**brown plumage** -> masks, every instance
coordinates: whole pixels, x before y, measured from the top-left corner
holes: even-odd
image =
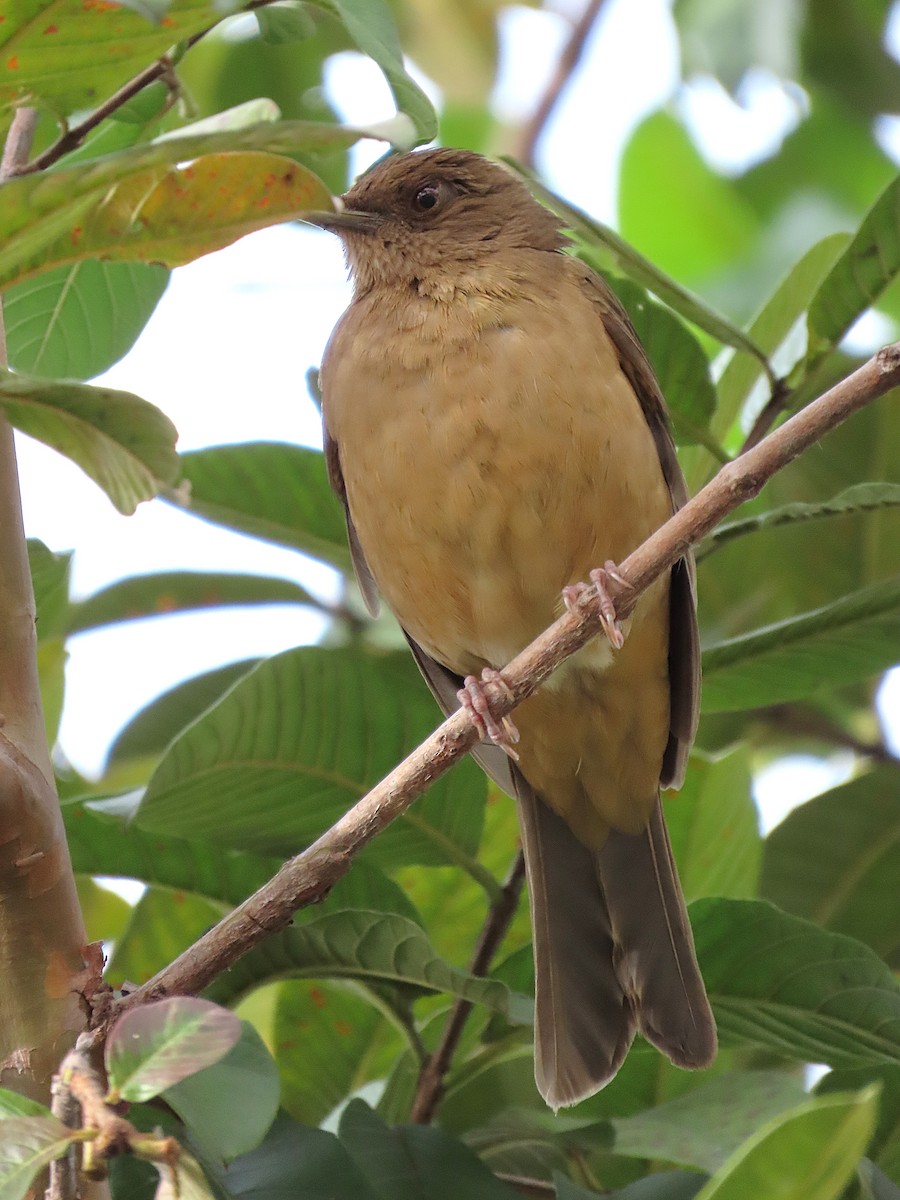
[[[355,290],[352,303],[331,338],[321,373],[328,471],[345,508],[356,574],[371,609],[381,593],[405,630],[418,663],[445,712],[455,710],[462,677],[501,667],[561,612],[561,591],[609,559],[620,562],[686,498],[662,396],[626,313],[598,275],[563,250],[558,223],[508,171],[472,153],[441,149],[386,159],[345,196],[346,211],[320,220],[343,238]],[[659,787],[680,783],[696,723],[698,674],[692,562],[687,558],[640,597],[619,652],[598,637],[516,710],[519,762],[485,742],[474,756],[518,804],[532,908],[536,970],[536,1079],[549,1105],[569,1105],[602,1087],[616,1072],[637,1030],[682,1067],[704,1067],[715,1057],[715,1033],[661,811]]]

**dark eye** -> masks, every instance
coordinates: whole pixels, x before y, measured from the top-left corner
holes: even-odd
[[[413,198],[413,205],[416,210],[423,212],[431,210],[439,205],[441,197],[441,190],[436,184],[430,184],[422,187],[416,192]]]

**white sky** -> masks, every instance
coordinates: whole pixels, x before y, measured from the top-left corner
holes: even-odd
[[[163,409],[180,429],[180,449],[263,438],[319,445],[318,418],[304,387],[305,370],[320,362],[325,341],[349,297],[339,245],[324,232],[287,226],[258,233],[178,271],[134,351],[102,378],[104,383],[135,392]],[[82,597],[123,576],[172,569],[244,571],[292,578],[324,596],[335,594],[333,573],[296,555],[197,521],[158,502],[142,505],[134,518],[123,518],[77,468],[48,449],[20,436],[20,468],[27,531],[56,550],[75,549],[73,588]],[[150,699],[177,682],[220,664],[314,640],[321,622],[307,611],[287,606],[180,615],[131,623],[72,638],[61,740],[65,754],[82,771],[95,775],[116,732]],[[617,159],[633,127],[671,95],[677,82],[677,45],[666,0],[611,0],[540,149],[539,160],[552,186],[605,221],[614,222]],[[769,151],[797,118],[797,109],[775,80],[760,73],[749,87],[741,109],[713,84],[696,84],[681,98],[682,107],[715,165],[730,170]],[[503,71],[494,97],[499,113],[512,118],[530,112],[565,37],[566,25],[559,15],[512,7],[502,15]],[[345,120],[370,123],[392,115],[389,93],[375,65],[351,53],[332,61],[328,87]],[[767,825],[792,802],[832,784],[834,775],[819,763],[806,764],[768,785]],[[384,150],[369,141],[356,154],[360,169]],[[560,8],[581,10],[571,0]]]

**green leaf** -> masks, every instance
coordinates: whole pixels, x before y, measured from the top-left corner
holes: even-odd
[[[794,22],[801,19],[799,0],[759,0],[750,8],[738,0],[724,3],[715,0],[676,0],[673,10],[679,33],[684,77],[714,76],[732,96],[739,100],[739,86],[750,68],[762,69],[784,79],[795,66],[787,29],[793,32]]]
[[[884,482],[867,482],[849,487],[831,499],[816,503],[797,502],[780,506],[720,525],[700,544],[697,555],[698,561],[732,540],[763,530],[861,512],[900,507],[900,484]]]
[[[62,1156],[74,1140],[72,1133],[53,1116],[21,1116],[7,1118],[0,1123],[0,1200],[25,1200],[26,1196],[33,1196],[31,1184],[41,1170],[54,1160]]]
[[[620,172],[619,199],[620,226],[623,237],[633,244],[661,270],[683,280],[704,280],[748,253],[757,235],[757,222],[751,208],[743,202],[733,185],[705,164],[684,127],[671,115],[658,111],[645,119],[624,149]],[[665,203],[660,205],[660,181],[665,179]]]
[[[383,1200],[458,1200],[462,1195],[468,1200],[513,1200],[516,1194],[493,1175],[469,1149],[438,1128],[420,1125],[408,1125],[390,1129],[361,1100],[353,1100],[342,1114],[339,1132],[340,1140],[366,1175],[376,1194]]]
[[[859,939],[891,962],[900,952],[900,899],[896,885],[900,874],[900,815],[897,804],[897,770],[885,765],[831,790],[798,807],[766,838],[760,892],[784,909],[830,929]]]
[[[49,1108],[35,1100],[4,1088],[0,1088],[0,1122],[12,1117],[42,1117],[51,1118],[52,1114]]]
[[[871,1088],[856,1094],[838,1095],[812,1100],[769,1122],[745,1142],[697,1195],[697,1200],[745,1200],[749,1197],[764,1197],[768,1200],[837,1200],[851,1176],[874,1128],[877,1109],[877,1089]]]
[[[37,613],[36,630],[39,641],[56,638],[64,631],[68,617],[69,599],[69,579],[73,552],[54,553],[42,542],[36,539],[28,539],[27,546]]]
[[[850,239],[848,234],[838,233],[825,238],[809,249],[801,259],[793,265],[761,308],[747,329],[748,336],[769,356],[775,355],[803,313],[829,270]],[[718,406],[712,429],[721,439],[725,437],[763,373],[762,363],[752,356],[734,352],[721,374],[718,384]]]
[[[116,263],[88,260],[50,270],[6,290],[3,299],[10,365],[14,371],[49,378],[85,380],[101,374],[127,353],[151,316],[168,283],[169,272],[161,266],[135,263]]]
[[[404,917],[368,911],[349,910],[308,920],[266,940],[211,985],[206,994],[221,1002],[231,1002],[261,982],[281,977],[346,980],[367,986],[388,985],[410,988],[422,993],[443,993],[468,1000],[504,1014],[511,1022],[527,1024],[531,1019],[531,999],[511,992],[500,981],[474,977],[447,964],[437,955],[422,928]]]
[[[190,891],[180,891],[151,886],[142,895],[133,909],[126,929],[115,943],[106,971],[106,979],[116,988],[129,981],[143,981],[152,977],[191,945],[223,916],[223,908]]]
[[[0,371],[0,404],[13,426],[47,444],[76,462],[107,494],[115,506],[125,515],[132,513],[140,502],[154,497],[163,486],[175,482],[179,460],[175,452],[176,430],[166,416],[151,404],[130,393],[85,385],[46,382]]]
[[[98,102],[181,41],[221,19],[222,12],[212,0],[171,0],[163,20],[151,24],[146,17],[117,6],[114,11],[102,4],[86,5],[80,0],[30,0],[11,9],[0,30],[0,104],[43,102],[55,110],[70,112],[77,108],[93,108]]]
[[[872,206],[847,247],[834,264],[817,291],[810,306],[808,322],[812,341],[811,354],[816,354],[837,344],[857,318],[878,300],[887,287],[900,273],[900,178],[896,178],[886,188]]]
[[[318,1129],[308,1128],[279,1115],[261,1146],[231,1163],[222,1176],[229,1198],[253,1200],[331,1200],[378,1200],[377,1194],[370,1185],[367,1168],[359,1167],[334,1135]]]
[[[129,578],[116,582],[85,600],[72,605],[68,632],[79,632],[121,622],[200,609],[236,605],[289,604],[308,605],[314,603],[306,590],[289,580],[273,577],[221,572],[172,571]]]
[[[606,1192],[607,1200],[692,1200],[706,1181],[707,1176],[685,1171],[669,1171],[650,1174],[620,1189]],[[598,1193],[578,1187],[560,1174],[554,1172],[553,1178],[555,1183],[557,1200],[596,1200]]]
[[[295,0],[277,0],[277,2],[266,5],[255,12],[263,41],[271,45],[279,45],[295,41],[302,41],[314,34],[316,27],[308,8]]]
[[[407,73],[403,64],[403,53],[390,10],[384,0],[314,0],[317,6],[337,16],[360,51],[375,61],[384,73],[398,110],[410,117],[415,128],[404,148],[409,149],[413,144],[431,141],[437,132],[437,116],[429,100]]]
[[[616,268],[661,299],[680,315],[724,344],[738,348],[764,362],[766,357],[745,332],[711,307],[702,299],[662,270],[613,230],[562,199],[531,178],[527,178],[528,185],[536,196],[564,220],[578,247],[587,249],[587,259],[601,269],[608,265],[607,257]]]
[[[241,1035],[241,1023],[234,1014],[206,1001],[191,997],[176,997],[150,1003],[127,1011],[113,1026],[105,1047],[105,1060],[111,1091],[116,1097],[135,1102],[148,1100],[166,1089],[222,1059],[237,1043]]]
[[[867,1148],[867,1153],[892,1180],[900,1180],[900,1140],[897,1133],[900,1128],[900,1067],[884,1064],[880,1066],[827,1072],[814,1088],[814,1095],[825,1095],[840,1092],[857,1091],[872,1084],[880,1088],[878,1121],[876,1131]],[[858,1169],[864,1167],[865,1159],[858,1164]]]
[[[679,444],[690,444],[702,439],[716,405],[716,395],[710,375],[708,360],[695,336],[672,311],[652,301],[641,287],[627,280],[613,277],[609,282],[627,310],[643,347],[646,351],[670,410]]]
[[[747,750],[742,748],[713,761],[696,754],[692,756],[684,785],[677,794],[665,797],[664,810],[683,889],[688,900],[710,895],[739,898],[755,896],[762,846],[758,831],[758,819],[750,788],[751,781]]]
[[[278,1068],[254,1027],[244,1020],[241,1024],[240,1038],[219,1061],[166,1088],[161,1096],[177,1113],[205,1154],[226,1162],[252,1150],[261,1142],[276,1116],[279,1105],[280,1090]]]
[[[204,711],[214,705],[234,683],[256,666],[261,660],[251,659],[232,663],[192,678],[162,693],[137,713],[120,731],[107,752],[106,770],[120,763],[139,758],[159,756],[170,742]]]
[[[850,111],[870,119],[886,111],[895,111],[900,104],[900,66],[887,43],[886,23],[889,11],[880,3],[857,3],[853,0],[811,0],[804,6],[805,14],[799,42],[802,55],[802,70],[814,85],[834,94],[835,98]]]
[[[168,498],[198,516],[239,531],[297,549],[348,571],[350,564],[343,514],[327,480],[324,457],[320,452],[290,444],[258,442],[235,446],[227,445],[181,455],[182,472],[190,487],[189,493]]]
[[[273,1031],[285,1107],[292,1117],[316,1125],[365,1082],[388,1074],[403,1046],[395,1025],[370,999],[354,991],[345,983],[309,982],[305,981],[287,981],[279,988]]]
[[[782,1072],[741,1071],[728,1073],[667,1103],[629,1117],[613,1121],[615,1153],[697,1167],[709,1172],[717,1170],[735,1150],[765,1122],[804,1101],[805,1091],[801,1081]]]
[[[188,892],[230,905],[238,904],[275,874],[284,860],[220,850],[206,842],[192,842],[159,834],[147,834],[132,823],[105,815],[99,806],[68,800],[61,805],[74,871],[83,874],[95,874],[130,878],[176,890]]]
[[[50,268],[96,257],[177,266],[232,243],[244,235],[316,209],[330,209],[331,196],[319,179],[303,166],[286,157],[260,151],[241,151],[201,156],[187,165],[155,167],[132,174],[111,186],[80,197],[59,196],[55,209],[25,216],[14,206],[9,214],[15,224],[24,225],[0,247],[0,287],[22,280]],[[8,197],[12,206],[24,199],[17,191]],[[93,173],[82,167],[83,181],[91,181]],[[7,186],[30,182],[27,178]]]
[[[824,930],[763,901],[703,899],[690,906],[697,953],[723,1044],[755,1046],[788,1058],[840,1067],[900,1061],[900,986],[884,963],[867,947],[853,939]]]
[[[900,582],[890,581],[868,587],[807,613],[709,646],[703,653],[703,709],[707,712],[727,712],[810,698],[830,688],[866,680],[900,661],[900,625],[896,619],[900,598]]]
[[[304,647],[271,657],[240,680],[222,699],[173,742],[151,778],[136,820],[142,828],[255,851],[294,853],[312,842],[435,727],[440,715],[423,689],[411,660],[404,654],[375,657],[354,649],[338,650]],[[371,861],[392,865],[403,863],[456,864],[483,876],[473,858],[479,845],[486,797],[486,780],[473,762],[466,759],[435,784],[423,798],[366,849]]]

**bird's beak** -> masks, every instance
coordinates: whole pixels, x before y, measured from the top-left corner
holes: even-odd
[[[339,196],[334,198],[335,210],[331,212],[317,211],[305,213],[300,220],[338,234],[345,231],[364,232],[373,230],[379,222],[376,214],[347,209]]]

